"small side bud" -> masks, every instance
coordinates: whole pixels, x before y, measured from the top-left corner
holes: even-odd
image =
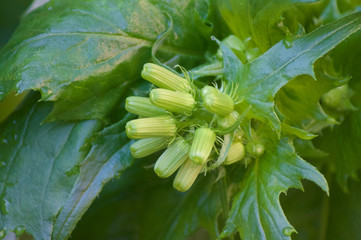
[[[195,165],[192,160],[188,159],[181,167],[178,171],[176,176],[173,182],[173,187],[179,191],[184,192],[190,189],[199,174],[203,168],[203,165]]]
[[[157,175],[162,178],[166,178],[170,176],[187,160],[190,146],[189,145],[183,138],[178,138],[180,139],[175,140],[159,158],[156,163],[154,167],[154,170]]]
[[[240,115],[239,114],[237,111],[234,111],[232,112],[226,116],[217,120],[218,126],[223,129],[229,128],[230,127],[234,125],[237,121]]]
[[[166,110],[163,109],[156,106],[152,104],[149,98],[143,97],[131,96],[126,99],[125,109],[130,113],[132,113],[138,115],[142,117],[150,117],[162,115],[166,114]]]
[[[234,103],[232,99],[229,95],[221,93],[218,89],[215,88],[210,86],[207,86],[202,89],[202,94],[203,104],[206,109],[211,112],[217,114],[221,116],[226,116],[232,112],[234,111]]]
[[[229,165],[242,160],[245,156],[245,150],[244,145],[240,142],[233,142],[229,150],[228,154],[223,164],[225,165]]]
[[[207,160],[210,154],[214,144],[216,140],[216,135],[211,129],[204,127],[200,128],[198,128],[195,132],[194,137],[189,155],[190,158],[195,164],[200,165],[204,164]]]
[[[130,146],[130,150],[133,157],[136,158],[142,158],[150,155],[167,147],[168,145],[169,138],[156,137],[154,138],[147,138],[139,140],[135,142]]]
[[[143,66],[143,69],[141,75],[144,79],[148,81],[161,88],[163,88],[171,90],[185,92],[189,92],[191,88],[190,84],[188,80],[179,76],[165,68],[155,64],[149,63],[148,63]]]
[[[150,100],[152,104],[158,107],[162,108],[171,112],[187,114],[191,114],[195,106],[195,101],[192,95],[187,93],[179,92],[175,92],[170,90],[164,89],[153,89],[150,93]]]
[[[128,138],[134,139],[138,139],[154,137],[173,137],[176,133],[177,128],[175,120],[170,116],[165,115],[157,117],[144,118],[132,120],[127,123],[125,127]]]
[[[248,153],[252,156],[258,158],[256,157],[261,157],[264,153],[265,149],[264,145],[256,141],[248,141],[246,145],[246,149],[247,153]]]

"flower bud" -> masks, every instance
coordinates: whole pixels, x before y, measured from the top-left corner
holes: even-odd
[[[225,165],[229,165],[241,160],[245,157],[245,152],[244,145],[240,142],[233,142],[228,152],[228,154],[223,164]]]
[[[217,120],[218,125],[221,129],[225,129],[230,127],[234,125],[237,121],[240,115],[239,114],[237,111],[234,111],[232,112],[226,116]]]
[[[258,157],[262,156],[265,150],[264,145],[256,141],[248,141],[246,145],[246,149],[249,154],[254,157]]]
[[[192,160],[188,159],[181,167],[178,171],[176,176],[173,182],[173,187],[179,191],[184,192],[188,190],[192,185],[203,168],[203,165],[195,165]]]
[[[167,147],[168,146],[169,138],[156,137],[154,138],[147,138],[139,140],[135,142],[130,146],[130,150],[133,157],[136,158],[140,158],[148,156]]]
[[[166,114],[166,110],[163,109],[156,106],[152,104],[149,98],[143,97],[131,96],[126,99],[125,109],[130,113],[131,113],[144,117],[150,117],[162,115]]]
[[[191,114],[195,106],[195,101],[192,95],[187,93],[179,92],[175,92],[170,90],[164,89],[153,89],[150,93],[150,100],[152,104],[158,107],[162,108],[171,112],[189,114]]]
[[[221,93],[218,89],[215,88],[210,86],[207,86],[202,89],[202,94],[203,104],[206,109],[211,112],[217,114],[221,116],[226,116],[232,112],[234,111],[234,103],[232,99],[229,95]]]
[[[163,115],[158,117],[144,118],[132,120],[127,123],[125,127],[128,138],[134,139],[138,139],[154,137],[171,137],[175,135],[177,130],[176,121],[172,117],[167,115]]]
[[[204,164],[207,160],[210,154],[214,144],[216,140],[216,135],[211,129],[204,127],[200,128],[198,128],[195,132],[194,137],[189,155],[190,158],[193,162],[194,163],[198,165]]]
[[[176,74],[163,67],[150,63],[148,63],[143,66],[143,69],[141,75],[144,79],[148,81],[161,88],[163,88],[171,90],[185,92],[189,92],[191,88],[188,80],[179,76]]]
[[[180,139],[175,140],[159,158],[156,163],[154,167],[154,170],[159,177],[164,178],[168,177],[171,175],[187,160],[190,146],[189,145],[183,138],[178,138]]]

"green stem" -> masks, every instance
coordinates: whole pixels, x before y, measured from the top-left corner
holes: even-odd
[[[227,185],[225,177],[224,177],[218,181],[219,186],[220,190],[220,197],[222,208],[222,220],[224,223],[227,219],[229,212],[229,208],[227,190]],[[230,236],[229,239],[232,240],[234,239],[233,236]]]
[[[326,240],[328,224],[329,212],[329,206],[330,204],[328,195],[324,195],[323,199],[322,200],[321,219],[321,223],[319,239],[322,240]],[[325,177],[328,181],[330,187],[331,184],[332,178],[332,175],[331,170],[328,170]]]

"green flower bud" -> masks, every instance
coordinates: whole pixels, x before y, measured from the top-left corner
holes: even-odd
[[[131,113],[144,117],[150,117],[162,115],[166,114],[166,110],[163,109],[153,105],[149,99],[150,98],[143,97],[131,96],[126,99],[125,109],[130,113]]]
[[[207,86],[202,89],[202,94],[203,104],[206,109],[211,112],[217,114],[221,116],[226,116],[232,112],[234,111],[234,103],[232,99],[229,95],[221,93],[218,89],[215,88],[210,86]]]
[[[157,117],[144,118],[132,120],[127,123],[125,127],[128,138],[134,139],[138,139],[154,137],[173,137],[176,133],[177,128],[175,120],[170,116],[165,115]]]
[[[161,88],[163,88],[171,90],[185,92],[189,92],[191,88],[189,81],[187,79],[183,78],[172,72],[163,67],[150,63],[148,63],[143,66],[143,69],[141,75],[144,79],[148,81]]]
[[[178,138],[180,139],[175,140],[159,158],[156,163],[154,167],[154,170],[159,177],[164,178],[171,176],[183,163],[187,160],[190,146],[189,145],[183,138]]]
[[[226,165],[228,165],[232,164],[241,160],[245,157],[245,150],[244,145],[240,142],[233,142],[228,152],[228,154],[223,164]]]
[[[148,156],[167,147],[168,146],[169,138],[156,137],[154,138],[147,138],[139,140],[135,142],[130,146],[130,150],[133,157],[136,158],[140,158]]]
[[[203,165],[195,165],[192,160],[188,159],[181,167],[178,171],[176,176],[173,182],[173,187],[179,191],[184,192],[188,190],[192,185],[203,168]]]
[[[154,105],[169,111],[172,112],[178,113],[191,114],[195,106],[195,101],[192,95],[187,93],[179,92],[175,92],[170,90],[164,89],[153,89],[150,93],[150,100]]]
[[[207,160],[210,154],[214,144],[216,140],[216,135],[211,129],[204,127],[200,128],[198,128],[195,132],[194,137],[189,155],[190,158],[195,164],[199,165],[204,164]]]
[[[254,157],[258,157],[262,156],[265,150],[265,149],[264,145],[256,141],[248,141],[246,145],[246,150],[250,155]]]
[[[222,118],[218,118],[217,122],[219,127],[223,129],[229,128],[230,127],[234,125],[237,121],[240,115],[239,114],[237,111],[234,111],[232,112],[226,116]]]

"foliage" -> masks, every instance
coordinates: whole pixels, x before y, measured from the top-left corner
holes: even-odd
[[[53,0],[23,16],[19,25],[9,40],[9,35],[18,23],[12,16],[19,16],[31,1],[21,1],[21,9],[9,5],[0,11],[8,14],[8,24],[0,23],[0,87],[0,239],[12,231],[19,237],[49,240],[76,239],[177,239],[359,239],[360,192],[359,188],[361,128],[361,77],[359,65],[361,58],[361,3],[357,1],[335,0],[287,0],[283,1],[247,0],[139,0],[93,0],[85,1]],[[247,142],[258,141],[264,148],[264,154],[252,155],[248,146],[246,160],[202,173],[188,192],[181,193],[172,188],[171,180],[157,178],[152,168],[158,154],[134,160],[128,147],[134,142],[126,137],[125,124],[136,116],[125,111],[125,99],[129,96],[147,96],[153,87],[140,78],[143,64],[152,61],[177,73],[174,66],[178,64],[188,69],[194,85],[200,88],[213,83],[234,96],[236,110],[243,114],[235,126],[241,128]],[[8,116],[16,105],[16,110]]]

